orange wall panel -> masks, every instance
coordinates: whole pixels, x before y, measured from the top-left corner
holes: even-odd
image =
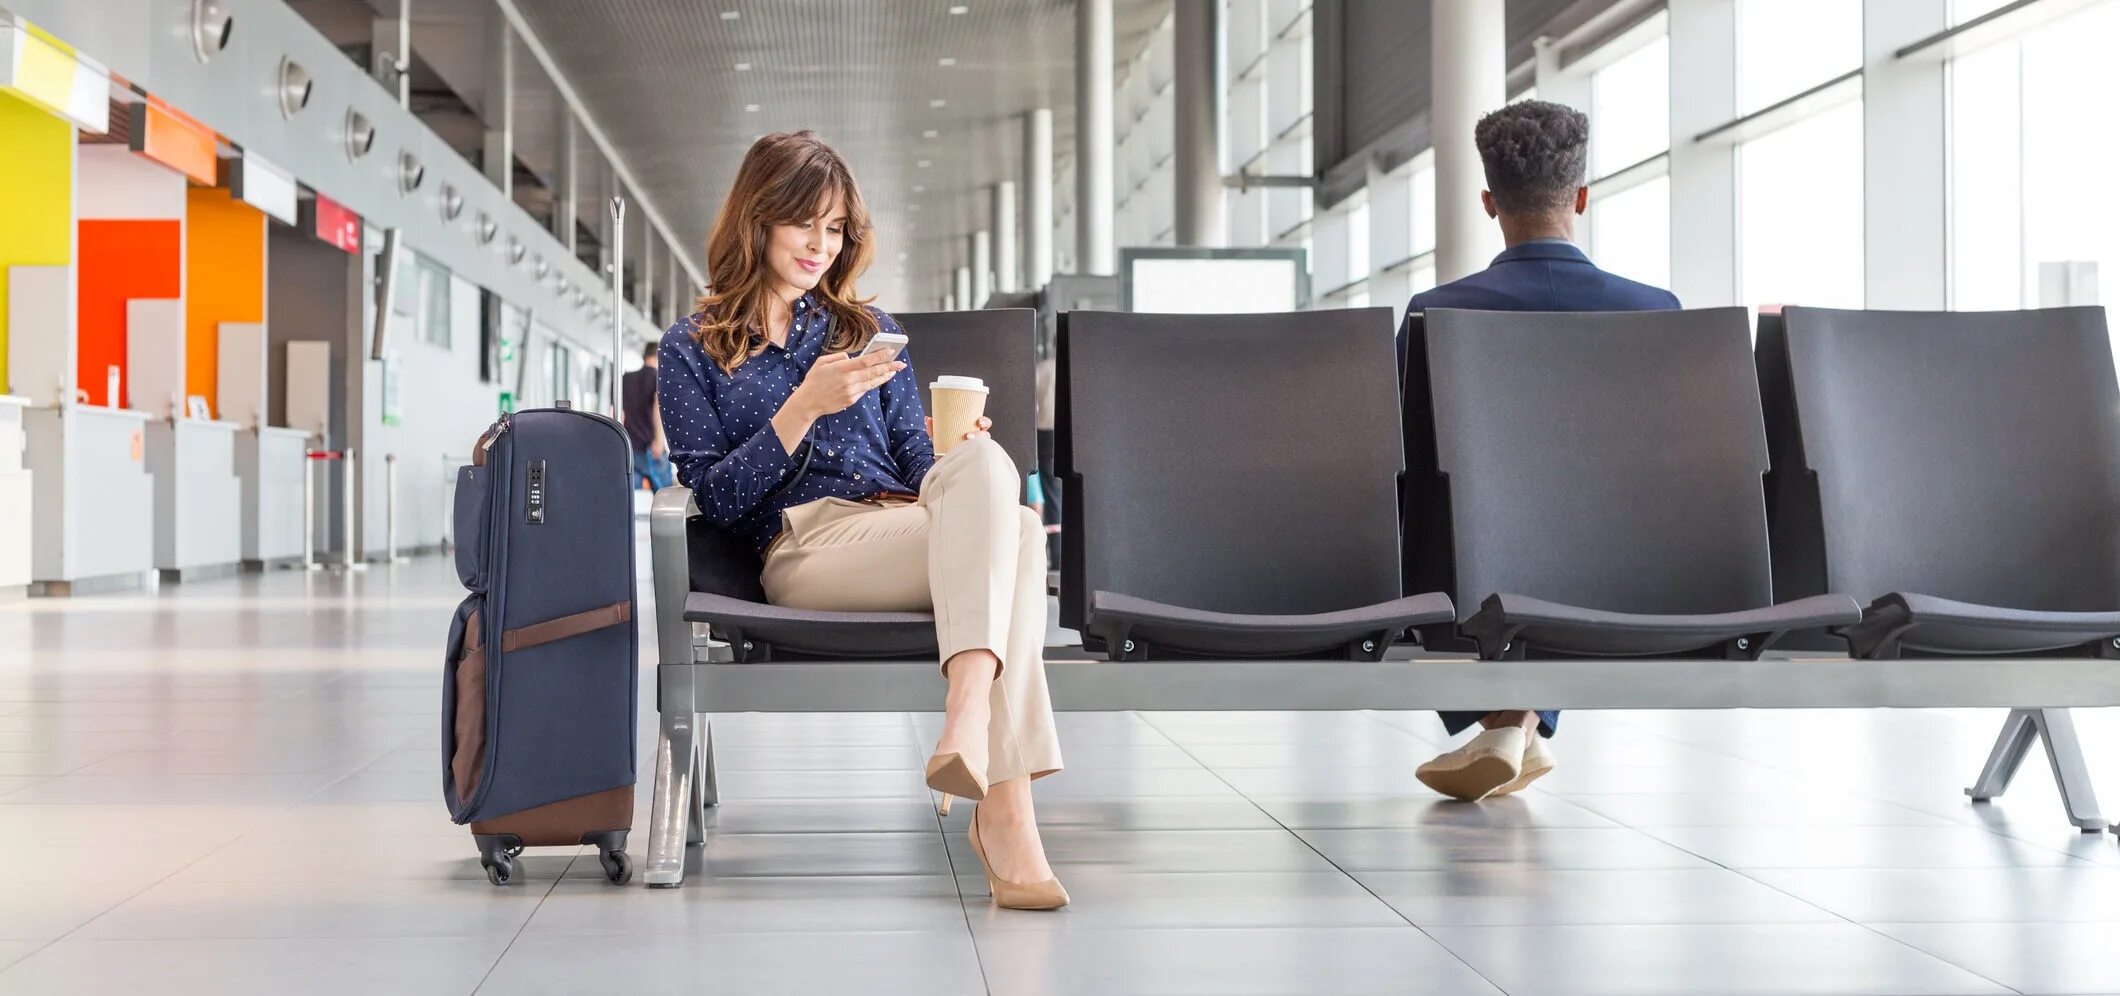
[[[227,189],[194,187],[189,190],[185,231],[186,394],[205,396],[215,417],[224,417],[218,396],[218,339],[220,322],[260,323],[264,322],[267,235],[265,214],[246,204],[232,199]]]
[[[116,365],[123,371],[126,361],[127,301],[134,298],[173,299],[182,296],[182,223],[174,220],[91,220],[79,222],[77,257],[78,271],[78,384],[94,403],[105,403],[106,367]],[[121,399],[126,388],[121,379]]]

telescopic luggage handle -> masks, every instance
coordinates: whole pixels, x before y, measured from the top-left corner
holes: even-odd
[[[610,201],[610,209],[613,226],[613,243],[609,316],[611,324],[612,347],[609,383],[609,415],[615,421],[622,421],[622,405],[618,374],[624,362],[624,303],[622,289],[624,271],[626,202],[622,196],[613,196]]]

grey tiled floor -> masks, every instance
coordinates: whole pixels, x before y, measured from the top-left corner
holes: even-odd
[[[436,797],[439,640],[458,593],[448,565],[435,558],[354,578],[283,573],[116,596],[0,604],[0,993],[698,994],[703,993],[2120,993],[2120,842],[2067,828],[2037,760],[2002,803],[1976,808],[1961,796],[2001,717],[1993,712],[1574,713],[1565,721],[1557,771],[1524,797],[1474,807],[1439,802],[1410,773],[1446,741],[1434,717],[1419,713],[1071,714],[1060,717],[1069,770],[1037,787],[1050,852],[1076,903],[1055,915],[994,910],[963,835],[966,811],[939,818],[918,773],[939,721],[933,714],[725,715],[714,720],[725,802],[682,890],[614,889],[573,849],[533,852],[522,886],[492,889]],[[2109,802],[2120,796],[2120,720],[2083,713],[2084,740]],[[634,849],[645,849],[645,788]]]

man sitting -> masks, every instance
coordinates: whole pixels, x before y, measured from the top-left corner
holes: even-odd
[[[1523,101],[1484,116],[1475,127],[1475,140],[1482,158],[1488,187],[1480,196],[1488,216],[1498,219],[1507,248],[1483,271],[1411,297],[1408,314],[1439,308],[1496,311],[1624,311],[1677,309],[1681,305],[1671,292],[1600,271],[1573,242],[1576,217],[1586,210],[1587,117],[1572,108],[1541,101]],[[1517,792],[1553,768],[1554,760],[1546,739],[1555,735],[1559,712],[1511,710],[1482,714],[1474,712],[1441,712],[1446,729],[1454,735],[1476,723],[1484,730],[1460,748],[1443,754],[1417,768],[1418,779],[1440,793],[1468,802]]]

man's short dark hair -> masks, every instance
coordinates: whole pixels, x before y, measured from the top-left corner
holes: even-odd
[[[1512,213],[1542,213],[1569,208],[1586,177],[1589,126],[1585,113],[1551,102],[1531,100],[1512,104],[1484,116],[1476,125],[1475,140],[1484,165],[1488,188],[1501,210]]]
[[[642,355],[643,359],[655,358],[658,354],[659,348],[659,343],[655,342],[649,342],[644,347]]]

